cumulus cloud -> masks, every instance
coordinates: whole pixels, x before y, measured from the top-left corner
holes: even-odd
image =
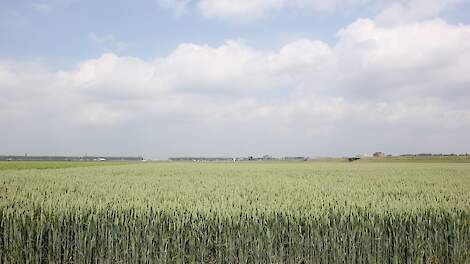
[[[367,82],[374,82],[378,87],[382,87],[378,94],[390,96],[394,94],[409,93],[441,96],[445,94],[452,93],[465,88],[464,83],[468,83],[469,79],[465,74],[470,47],[469,42],[469,27],[460,25],[456,26],[448,24],[441,20],[435,20],[396,26],[391,28],[377,26],[372,20],[359,20],[337,33],[340,40],[336,47],[337,52],[341,57],[341,67],[345,67],[348,72],[343,75],[351,85],[359,87],[369,87],[364,90],[370,95],[375,93]]]
[[[466,135],[470,128],[470,78],[467,74],[470,68],[470,25],[452,25],[438,19],[384,27],[373,20],[361,19],[338,31],[336,45],[330,45],[319,40],[301,39],[288,43],[277,50],[261,50],[250,47],[242,41],[229,41],[218,47],[188,43],[180,45],[167,55],[150,60],[107,53],[97,58],[82,61],[74,70],[49,71],[41,62],[25,63],[0,61],[0,128],[12,131],[26,123],[34,127],[35,119],[64,131],[82,131],[85,135],[91,130],[111,131],[126,141],[133,133],[146,142],[157,142],[161,152],[172,154],[242,154],[259,149],[275,154],[316,153],[339,154],[328,152],[330,148],[357,151],[374,151],[377,144],[392,151],[448,151],[445,144],[462,149],[469,147]],[[427,140],[413,145],[409,142],[438,136],[442,142],[436,145]],[[214,152],[199,153],[200,149],[210,149]],[[158,146],[150,144],[142,148],[154,148]],[[363,138],[349,142],[344,139]]]
[[[235,3],[229,0],[201,0],[198,4],[198,8],[202,15],[208,18],[225,19],[229,19],[250,20],[262,16],[271,11],[275,11],[280,9],[285,4],[285,0],[264,0],[238,1]]]

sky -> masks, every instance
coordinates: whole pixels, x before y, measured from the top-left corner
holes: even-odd
[[[266,154],[277,156],[342,156],[372,153],[378,151],[394,154],[413,153],[470,153],[470,4],[470,0],[142,0],[133,1],[114,0],[0,0],[0,154],[138,156],[155,159],[179,156],[258,156]]]

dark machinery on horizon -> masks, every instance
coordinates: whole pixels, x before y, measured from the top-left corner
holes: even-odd
[[[349,157],[348,160],[349,162],[353,162],[361,159],[361,158],[356,156],[354,157]]]

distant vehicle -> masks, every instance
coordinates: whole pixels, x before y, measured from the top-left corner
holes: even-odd
[[[348,158],[349,163],[350,162],[353,162],[358,160],[362,158],[359,157],[352,157]]]

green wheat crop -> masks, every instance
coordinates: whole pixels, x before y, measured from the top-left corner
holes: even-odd
[[[0,263],[442,263],[470,263],[470,163],[351,163],[327,162],[172,163],[168,162],[69,168],[31,169],[0,169]]]

